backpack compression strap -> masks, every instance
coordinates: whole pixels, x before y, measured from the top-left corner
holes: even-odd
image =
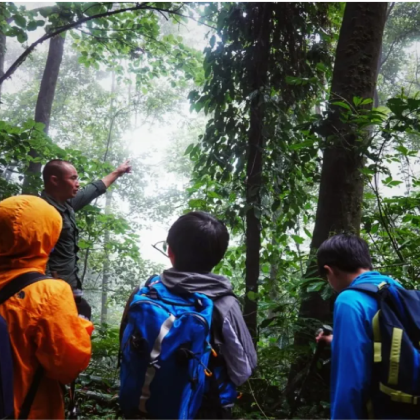
[[[32,284],[45,279],[51,279],[49,277],[37,272],[29,272],[16,277],[0,290],[0,304],[2,304],[17,293],[26,287]],[[43,369],[41,365],[37,369],[30,387],[22,405],[18,418],[21,419],[27,419],[38,388],[43,375]]]

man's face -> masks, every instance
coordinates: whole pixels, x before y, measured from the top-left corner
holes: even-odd
[[[54,177],[56,176],[51,177],[51,181],[54,185],[56,189],[57,193],[63,201],[74,197],[77,193],[79,189],[79,185],[78,174],[76,170],[73,165],[68,164],[64,164],[62,168],[62,172],[61,176]]]

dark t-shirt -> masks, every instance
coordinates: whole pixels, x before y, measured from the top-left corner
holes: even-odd
[[[62,216],[63,222],[62,230],[58,241],[50,255],[47,267],[47,274],[64,280],[70,284],[73,289],[81,287],[78,271],[77,262],[78,260],[77,253],[79,249],[78,244],[78,240],[79,232],[76,223],[75,212],[81,209],[99,196],[106,192],[105,184],[100,180],[87,185],[84,189],[79,191],[75,197],[63,203],[58,203],[43,190],[40,196],[58,210]]]

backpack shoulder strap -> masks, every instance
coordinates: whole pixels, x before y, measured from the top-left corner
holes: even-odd
[[[33,379],[27,394],[21,407],[20,413],[19,414],[18,419],[28,419],[29,415],[30,409],[34,400],[39,386],[43,376],[43,369],[41,365],[40,365],[35,372]]]
[[[121,350],[121,346],[123,334],[128,322],[128,312],[130,305],[133,300],[135,295],[137,294],[140,289],[140,286],[136,286],[136,287],[130,295],[128,300],[124,308],[122,318],[120,323],[119,340],[120,348]]]
[[[49,277],[37,272],[29,272],[16,277],[0,290],[0,304],[2,304],[21,290],[28,286],[41,280],[50,279]],[[43,369],[40,364],[36,371],[28,392],[22,405],[18,418],[21,419],[27,419],[39,385],[43,376]]]
[[[380,291],[389,287],[389,283],[385,282],[384,282],[377,285],[370,283],[363,283],[351,286],[350,286],[342,291],[343,292],[347,291],[348,290],[354,290],[363,292],[372,295],[377,295],[379,291]]]
[[[131,304],[135,296],[141,288],[143,286],[137,286],[133,291],[129,297],[129,298],[125,306],[120,324],[119,337],[119,347],[118,362],[117,367],[120,367],[121,358],[122,354],[121,348],[123,335],[128,322],[128,312]],[[154,278],[159,277],[159,276],[155,274],[149,277],[145,284],[145,286],[149,286],[151,282]]]
[[[17,277],[11,281],[5,286],[0,290],[0,304],[2,304],[10,298],[21,290],[30,285],[39,281],[46,279],[51,279],[49,277],[37,272],[30,272],[21,275]]]

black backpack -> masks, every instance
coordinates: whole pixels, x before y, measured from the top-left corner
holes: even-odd
[[[5,319],[0,314],[0,419],[10,419],[15,418],[14,407],[13,382],[13,363],[12,350],[7,323]],[[0,291],[0,305],[29,285],[42,280],[51,278],[36,272],[29,272],[17,277],[11,281],[4,287]],[[43,375],[43,370],[40,365],[35,373],[32,383],[22,405],[18,418],[23,419],[27,418],[41,380]]]
[[[376,298],[378,305],[378,310],[372,320],[374,365],[373,370],[372,387],[367,407],[369,418],[378,418],[420,419],[420,291],[408,290],[398,287],[390,287],[389,283],[384,282],[378,285],[368,283],[351,286],[347,290],[357,290],[368,294]]]

